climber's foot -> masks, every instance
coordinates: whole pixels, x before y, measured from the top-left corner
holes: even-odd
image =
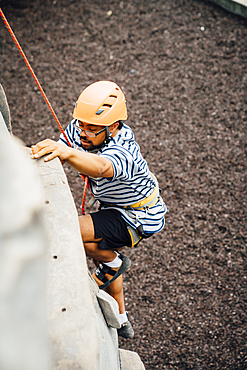
[[[134,331],[132,326],[129,320],[128,321],[122,324],[120,329],[118,329],[118,336],[120,336],[124,338],[130,339],[134,337]],[[127,312],[127,316],[128,318],[128,314]]]
[[[114,281],[122,274],[128,270],[129,270],[130,266],[131,266],[131,262],[129,258],[119,253],[118,257],[122,260],[122,263],[120,267],[116,268],[111,268],[102,262],[99,262],[99,266],[95,272],[92,276],[97,283],[100,289],[103,289],[107,287]]]

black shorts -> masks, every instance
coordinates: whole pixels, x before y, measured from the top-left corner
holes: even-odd
[[[100,249],[104,250],[108,250],[120,248],[124,246],[131,246],[131,238],[127,228],[127,224],[122,217],[120,211],[113,209],[107,209],[105,210],[101,210],[90,214],[92,218],[94,226],[95,234],[95,239],[104,238],[98,244]]]

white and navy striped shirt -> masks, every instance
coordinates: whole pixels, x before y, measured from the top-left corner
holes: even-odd
[[[143,231],[148,234],[152,234],[159,231],[164,227],[165,219],[166,207],[161,197],[160,197],[155,205],[149,208],[140,210],[132,209],[127,210],[120,207],[133,205],[151,195],[155,188],[155,180],[151,175],[146,161],[141,154],[139,146],[134,139],[134,134],[128,125],[123,124],[123,126],[104,148],[100,149],[97,154],[108,159],[112,162],[114,170],[114,174],[113,178],[95,178],[89,177],[89,182],[91,191],[95,198],[101,202],[102,208],[116,208],[120,211],[127,222],[133,227],[143,226]],[[84,151],[81,144],[79,135],[72,124],[77,121],[73,119],[65,131],[66,135],[74,148]],[[58,141],[68,145],[62,133]]]

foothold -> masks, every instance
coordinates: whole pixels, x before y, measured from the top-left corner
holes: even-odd
[[[206,30],[205,29],[204,26],[200,27],[201,32],[202,31]]]
[[[135,70],[133,68],[131,71],[131,74],[134,74],[135,72]]]
[[[53,257],[53,259],[57,259],[58,258],[55,254]]]
[[[62,312],[65,312],[66,310],[66,308],[64,308],[63,307]]]

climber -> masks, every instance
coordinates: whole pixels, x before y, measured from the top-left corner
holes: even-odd
[[[100,289],[104,289],[115,298],[119,306],[119,318],[121,327],[118,331],[118,335],[127,338],[132,338],[135,334],[125,309],[122,274],[130,268],[131,262],[129,258],[120,253],[120,249],[125,246],[130,247],[136,246],[142,238],[147,238],[164,228],[166,207],[159,193],[159,188],[156,178],[149,170],[147,163],[143,158],[130,127],[123,122],[127,117],[127,112],[125,96],[120,88],[116,83],[109,81],[98,81],[88,86],[80,95],[73,111],[73,118],[65,131],[67,137],[71,143],[72,148],[68,146],[67,141],[62,133],[58,142],[47,139],[31,147],[31,158],[38,158],[49,153],[44,161],[48,161],[58,156],[63,163],[65,161],[80,173],[88,176],[91,193],[99,203],[99,210],[79,217],[81,233],[85,250],[87,256],[93,258],[96,265],[96,270],[93,276]]]

